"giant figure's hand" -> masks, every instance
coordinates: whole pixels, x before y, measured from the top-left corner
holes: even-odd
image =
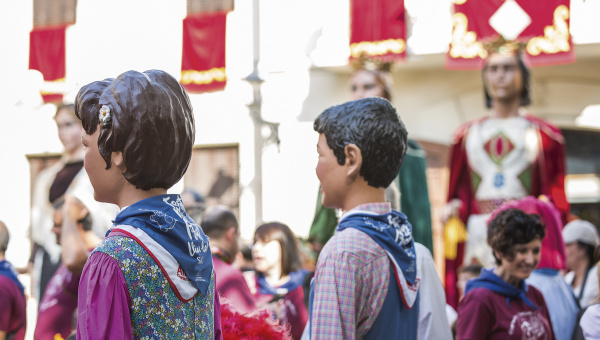
[[[462,207],[462,201],[459,199],[455,198],[455,199],[450,200],[444,207],[442,214],[442,221],[444,225],[445,225],[449,218],[455,216],[459,216],[459,212],[461,207]]]

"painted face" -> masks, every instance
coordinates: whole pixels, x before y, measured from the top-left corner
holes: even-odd
[[[60,245],[61,243],[61,235],[63,219],[62,211],[60,210],[55,210],[53,216],[53,226],[51,230],[55,235],[56,237],[56,243]]]
[[[320,182],[321,186],[322,202],[323,206],[330,208],[343,208],[343,203],[344,191],[346,187],[345,182],[344,166],[339,165],[332,149],[327,144],[326,138],[324,134],[320,134],[317,146],[317,150],[319,157],[316,169],[316,174]]]
[[[493,54],[488,57],[487,64],[484,75],[485,86],[491,98],[495,100],[507,101],[520,97],[523,90],[523,75],[519,65],[518,56],[497,54]]]
[[[56,114],[55,119],[58,128],[59,138],[64,147],[66,153],[72,153],[78,149],[82,147],[81,142],[80,136],[83,130],[82,126],[80,121],[69,112],[68,109],[62,109]]]
[[[256,271],[261,272],[266,272],[274,268],[281,266],[282,249],[278,241],[272,240],[268,242],[264,242],[260,240],[257,240],[252,247],[252,254],[254,266]]]
[[[100,131],[100,126],[92,135],[88,135],[84,129],[81,134],[81,138],[85,151],[84,162],[84,166],[94,190],[94,197],[96,201],[116,204],[122,188],[124,178],[121,172],[115,165],[111,165],[110,169],[106,169],[106,164],[99,152],[98,145],[98,138]]]
[[[351,99],[354,100],[371,97],[384,97],[384,87],[383,85],[372,72],[365,70],[359,70],[354,73],[350,78],[351,94]]]
[[[541,254],[541,240],[537,238],[525,244],[518,244],[514,246],[514,257],[511,261],[504,256],[500,254],[501,263],[501,267],[508,273],[510,278],[519,281],[528,278],[539,262]]]

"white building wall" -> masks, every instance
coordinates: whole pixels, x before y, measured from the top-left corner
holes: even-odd
[[[313,216],[318,184],[315,174],[317,134],[312,131],[312,121],[324,108],[348,100],[347,79],[351,69],[347,67],[349,12],[348,0],[261,0],[261,51],[260,73],[263,80],[263,119],[280,123],[281,146],[266,146],[263,156],[263,216],[266,221],[279,220],[290,225],[298,235],[306,236]],[[26,264],[29,245],[26,235],[29,223],[29,169],[25,154],[62,151],[52,119],[54,107],[42,104],[37,91],[41,83],[38,72],[28,71],[29,32],[32,27],[32,1],[8,0],[0,2],[0,45],[2,49],[0,68],[0,116],[5,130],[0,136],[0,191],[0,219],[6,222],[14,236],[8,256],[17,266]],[[182,21],[185,15],[185,0],[79,0],[76,24],[67,30],[67,83],[65,100],[72,101],[80,86],[95,80],[116,76],[127,70],[163,69],[176,77],[180,76]],[[409,58],[394,69],[394,102],[412,137],[444,144],[449,142],[453,131],[461,122],[480,116],[484,112],[479,71],[447,71],[443,69],[443,54],[450,38],[450,0],[405,0],[410,24],[408,43]],[[250,0],[235,2],[236,9],[227,17],[227,66],[228,84],[225,91],[190,96],[195,110],[197,129],[196,144],[240,143],[240,214],[243,237],[250,238],[254,229],[254,195],[251,189],[254,172],[253,126],[246,105],[251,102],[251,86],[242,80],[252,71],[252,17]],[[600,24],[591,13],[598,13],[599,3],[592,1],[572,0],[572,22],[574,40],[582,44],[597,44],[587,49],[589,56],[572,65],[535,69],[533,73],[536,80],[533,112],[560,124],[570,124],[586,105],[598,103],[599,84],[598,51],[593,48],[600,42]]]

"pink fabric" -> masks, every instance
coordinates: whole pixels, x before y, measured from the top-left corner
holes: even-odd
[[[72,332],[73,318],[77,305],[77,299],[80,276],[70,272],[64,264],[61,264],[53,276],[48,284],[43,298],[40,304],[34,336],[35,339],[53,339],[57,333],[66,339]]]
[[[12,280],[0,274],[0,330],[9,333],[16,332],[13,340],[21,340],[25,338],[26,324],[26,302],[24,294]]]
[[[116,261],[108,255],[98,252],[91,255],[86,264],[82,273],[78,298],[78,312],[77,339],[133,339],[131,326],[130,311],[131,302],[128,292],[126,281]]]
[[[231,265],[226,263],[217,257],[213,255],[213,262],[216,279],[216,289],[219,295],[228,300],[228,304],[234,308],[238,313],[247,313],[257,311],[255,300],[245,280],[241,271]]]
[[[565,268],[566,264],[566,255],[564,242],[562,236],[562,232],[563,225],[560,212],[552,202],[538,199],[532,196],[528,196],[521,199],[508,202],[503,205],[495,211],[490,218],[491,220],[498,213],[507,209],[514,208],[519,209],[529,214],[535,214],[539,215],[546,227],[546,235],[542,241],[542,245],[540,261],[537,267],[539,269],[551,269],[560,270]]]
[[[457,340],[470,339],[509,340],[531,339],[550,340],[555,339],[545,300],[540,292],[532,286],[528,286],[527,296],[534,305],[541,307],[536,311],[521,300],[512,299],[508,306],[506,297],[485,288],[476,288],[469,292],[461,301],[458,308],[457,335]]]

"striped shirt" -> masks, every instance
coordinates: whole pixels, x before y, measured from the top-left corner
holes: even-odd
[[[359,339],[364,337],[370,329],[381,310],[388,288],[390,276],[389,258],[384,250],[366,234],[353,228],[348,228],[334,235],[325,246],[320,254],[315,274],[314,289],[314,295],[311,324],[311,339]],[[392,212],[390,203],[371,203],[359,206],[353,209],[383,214]]]

